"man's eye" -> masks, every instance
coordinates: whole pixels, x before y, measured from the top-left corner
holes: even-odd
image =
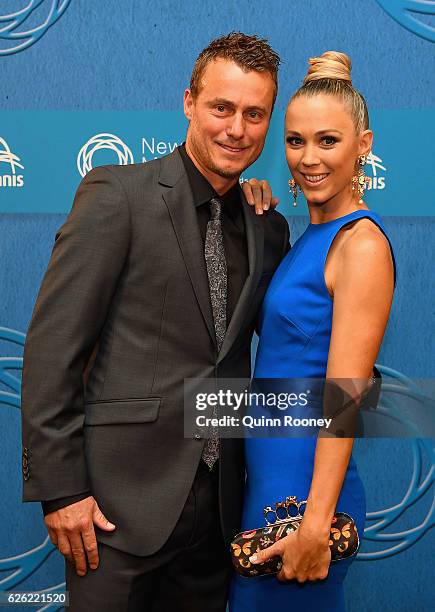
[[[225,106],[223,105],[219,105],[216,107],[219,112],[224,112],[225,110]]]

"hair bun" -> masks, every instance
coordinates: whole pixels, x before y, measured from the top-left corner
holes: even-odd
[[[303,85],[315,80],[324,79],[341,80],[352,84],[351,74],[351,61],[347,54],[341,52],[331,51],[327,51],[319,57],[311,58],[309,60],[310,67],[304,80]]]

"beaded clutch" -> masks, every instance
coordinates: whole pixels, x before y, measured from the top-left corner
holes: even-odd
[[[303,518],[301,511],[302,507],[306,505],[306,501],[298,502],[296,497],[287,497],[285,501],[276,503],[274,509],[270,506],[265,507],[263,512],[266,523],[266,527],[259,528],[237,534],[231,544],[231,555],[234,568],[240,574],[246,577],[252,577],[279,572],[282,566],[282,561],[280,557],[274,557],[263,564],[253,564],[248,560],[253,554],[270,546],[282,538],[297,530]],[[359,547],[359,538],[355,522],[347,513],[337,512],[333,517],[331,526],[329,544],[331,552],[331,561],[338,561],[355,555]],[[271,517],[274,521],[270,522]]]

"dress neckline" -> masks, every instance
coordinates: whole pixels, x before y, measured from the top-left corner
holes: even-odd
[[[356,214],[357,213],[371,213],[373,212],[369,209],[357,209],[357,210],[329,221],[321,223],[309,223],[309,227],[313,227],[313,228],[326,226],[342,220],[352,216]]]

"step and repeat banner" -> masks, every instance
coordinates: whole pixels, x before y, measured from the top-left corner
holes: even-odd
[[[0,185],[1,191],[0,212],[17,213],[67,213],[80,179],[95,166],[106,164],[120,164],[143,163],[171,152],[184,141],[187,125],[187,121],[182,111],[6,111],[2,112],[2,130],[0,138]],[[433,117],[429,109],[395,109],[387,110],[375,109],[371,114],[371,127],[375,134],[375,142],[364,169],[370,179],[366,200],[379,214],[400,216],[431,215],[432,202],[428,195],[433,172],[433,135],[428,128]],[[288,188],[289,171],[283,154],[284,142],[284,111],[276,110],[273,116],[263,154],[245,173],[243,177],[267,178],[282,204],[280,210],[287,215],[306,215],[307,210],[305,206],[292,210]],[[407,154],[405,147],[398,146],[398,129],[405,139],[418,139],[418,150],[412,155]]]
[[[283,122],[286,103],[305,76],[308,58],[328,50],[345,51],[352,59],[354,84],[366,97],[376,139],[365,170],[370,179],[366,200],[369,206],[383,216],[394,247],[398,270],[398,283],[391,317],[378,361],[389,389],[410,397],[414,401],[427,400],[427,382],[434,378],[434,173],[434,146],[435,2],[422,0],[273,0],[226,0],[98,1],[70,0],[5,0],[0,3],[0,361],[0,591],[40,591],[50,595],[64,591],[63,560],[47,536],[39,503],[21,503],[20,388],[23,346],[36,295],[52,249],[55,233],[67,216],[76,188],[84,175],[97,165],[143,163],[169,153],[185,139],[187,123],[182,112],[182,97],[198,52],[213,38],[235,30],[266,37],[281,56],[280,89],[264,152],[243,177],[267,178],[291,227],[293,242],[307,226],[307,208],[301,197],[297,209],[292,207],[287,184],[289,177],[284,155]],[[350,612],[370,610],[433,610],[432,575],[435,513],[433,440],[418,430],[413,437],[356,441],[355,457],[367,491],[368,515],[361,549],[345,583],[347,607]],[[381,408],[388,417],[396,418],[394,402],[384,399]],[[59,604],[47,604],[38,609],[59,609]]]

